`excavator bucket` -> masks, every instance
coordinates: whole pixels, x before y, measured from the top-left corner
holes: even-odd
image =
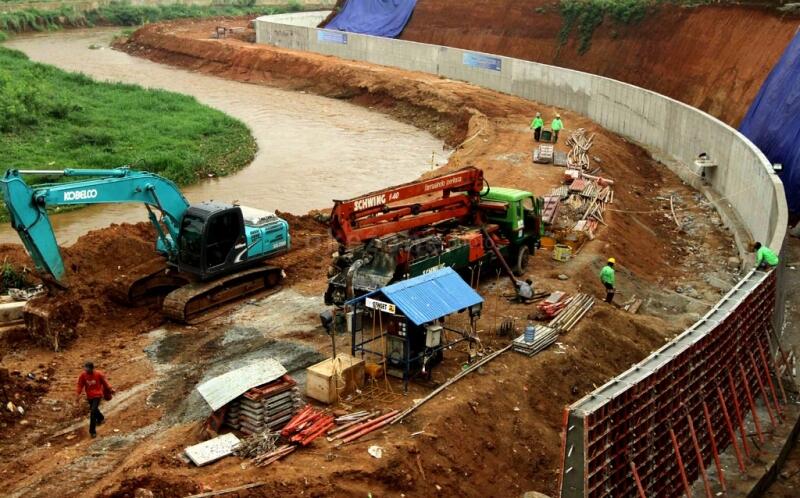
[[[65,274],[63,262],[54,233],[44,207],[36,204],[33,190],[22,180],[17,172],[13,170],[8,170],[0,182],[0,189],[11,219],[12,226],[17,230],[24,245],[39,271],[45,272],[60,282]]]

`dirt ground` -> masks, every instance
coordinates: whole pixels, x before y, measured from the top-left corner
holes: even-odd
[[[546,116],[561,111],[567,131],[582,127],[596,135],[591,153],[604,176],[615,179],[615,201],[604,217],[608,224],[569,264],[557,263],[546,250],[533,257],[528,270],[538,289],[602,294],[596,277],[606,257],[617,257],[620,300],[636,294],[646,300],[637,316],[600,302],[559,344],[531,359],[509,352],[435,398],[402,423],[342,448],[320,441],[263,470],[233,457],[203,468],[190,467],[178,457],[186,446],[201,441],[200,422],[209,413],[193,389],[200,382],[253,358],[276,357],[302,382],[304,368],[331,354],[330,340],[318,327],[327,266],[335,246],[316,216],[282,213],[292,228],[294,250],[274,261],[286,268],[287,278],[280,292],[247,300],[198,325],[184,326],[163,322],[156,305],[129,309],[108,298],[112,280],[153,255],[152,233],[147,225],[120,225],[89,233],[64,251],[71,286],[69,293],[85,310],[76,341],[57,354],[29,342],[23,333],[5,334],[0,344],[1,364],[15,379],[8,389],[37,382],[41,392],[22,400],[26,414],[0,420],[0,494],[7,496],[132,496],[138,487],[149,489],[157,496],[178,496],[252,482],[266,483],[238,496],[514,496],[529,490],[554,493],[560,462],[560,434],[564,407],[630,366],[695,321],[734,282],[737,272],[732,238],[704,199],[638,146],[604,130],[584,117],[458,82],[356,62],[253,45],[241,40],[210,40],[209,35],[220,21],[190,22],[146,26],[121,48],[151,59],[249,83],[275,85],[349,100],[432,131],[456,149],[443,172],[471,164],[483,168],[491,185],[512,186],[544,195],[561,182],[562,168],[531,164],[530,117],[538,110]],[[104,407],[108,420],[95,441],[88,438],[85,426],[85,402],[74,403],[74,382],[83,361],[89,357],[105,371],[119,394]],[[508,280],[492,276],[483,278],[479,291],[487,299],[478,326],[484,352],[498,349],[510,341],[494,332],[505,317],[523,325],[533,306],[508,302],[502,295],[511,291]],[[395,394],[350,403],[353,407],[402,408],[429,392],[432,385],[413,383],[407,396],[394,383],[382,386]],[[447,351],[444,364],[434,370],[432,383],[441,383],[458,371],[467,359],[465,350]],[[0,246],[0,254],[16,265],[30,265],[20,246]],[[665,200],[673,195],[683,228],[678,230]],[[371,458],[365,450],[376,443],[385,449],[382,459]],[[337,349],[348,350],[349,338],[339,336]],[[226,25],[245,26],[246,20],[225,20]]]

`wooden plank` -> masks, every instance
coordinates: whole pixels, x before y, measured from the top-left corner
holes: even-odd
[[[261,482],[257,482],[231,488],[227,488],[215,491],[206,492],[187,496],[186,498],[207,498],[235,492],[253,488],[262,486],[266,483]]]

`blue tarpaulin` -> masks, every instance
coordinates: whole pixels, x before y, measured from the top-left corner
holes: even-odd
[[[779,174],[784,184],[789,210],[796,213],[800,211],[800,32],[798,32],[766,79],[740,126],[740,131],[762,150],[772,163],[783,163],[783,171]]]
[[[416,0],[348,0],[340,13],[326,25],[324,29],[339,30],[355,33],[394,38],[400,34],[410,19],[416,4]]]

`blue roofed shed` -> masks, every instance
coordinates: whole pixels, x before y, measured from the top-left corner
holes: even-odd
[[[468,285],[452,268],[447,267],[439,270],[393,284],[352,300],[349,304],[370,298],[377,299],[381,295],[397,307],[410,320],[416,325],[420,325],[431,322],[448,315],[462,311],[483,302],[483,298]]]

